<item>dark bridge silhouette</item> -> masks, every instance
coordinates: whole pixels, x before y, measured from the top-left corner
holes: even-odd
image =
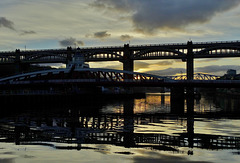
[[[191,43],[191,42],[179,44],[170,44],[140,45],[130,46],[127,44],[122,47],[97,47],[81,48],[80,51],[83,55],[84,54],[87,62],[106,61],[124,61],[125,59],[138,60],[164,59],[187,59],[187,52],[192,48],[193,58],[207,58],[230,57],[240,57],[240,41],[227,41],[225,42],[207,42]],[[8,52],[4,51],[0,52],[0,64],[4,64],[13,63],[17,61],[21,61],[23,63],[67,63],[68,59],[72,57],[76,50],[69,47],[66,49],[56,49],[34,50],[25,50],[21,51],[18,49],[14,52]]]
[[[55,126],[51,126],[56,117],[49,117],[45,118],[35,117],[23,117],[25,118],[18,117],[18,122],[0,122],[0,137],[4,137],[0,141],[7,142],[14,142],[17,144],[26,144],[47,145],[52,146],[58,149],[82,149],[81,144],[110,144],[130,148],[150,148],[160,150],[178,151],[178,147],[182,147],[199,148],[211,150],[228,149],[239,149],[240,143],[240,137],[217,135],[194,133],[194,120],[190,118],[186,119],[187,125],[186,132],[172,134],[150,133],[140,133],[134,132],[134,125],[143,125],[140,119],[144,118],[145,122],[148,118],[148,123],[150,123],[151,117],[157,120],[161,120],[161,117],[154,115],[129,115],[107,114],[108,115],[85,116],[75,115],[71,117],[63,116],[56,119],[62,122]],[[69,146],[59,144],[58,146],[51,145],[54,142],[65,143]],[[39,126],[29,126],[30,122],[37,124]],[[41,124],[46,124],[42,128]],[[66,127],[62,125],[66,123]],[[21,124],[17,123],[21,122]]]
[[[87,68],[83,69],[75,69],[77,70],[69,69],[63,69],[47,70],[27,73],[15,75],[9,77],[1,78],[0,81],[0,87],[5,88],[17,87],[28,86],[42,86],[40,85],[50,86],[59,85],[57,86],[66,85],[73,86],[71,85],[80,86],[113,86],[136,87],[240,87],[240,81],[236,80],[216,80],[219,78],[217,76],[204,74],[194,74],[194,80],[187,80],[187,75],[173,76],[160,76],[134,72],[118,70],[108,69],[104,69]]]
[[[130,46],[127,44],[122,47],[97,47],[81,48],[80,53],[84,54],[86,62],[111,61],[119,61],[123,63],[123,70],[129,71],[133,71],[134,65],[134,60],[143,60],[166,59],[180,59],[187,62],[187,75],[188,79],[192,80],[194,72],[194,59],[201,58],[212,58],[235,57],[240,57],[240,41],[230,41],[228,42],[205,42],[195,43],[191,42],[179,44],[168,44],[150,45]],[[35,50],[26,50],[21,51],[18,49],[14,52],[0,52],[0,64],[14,64],[20,68],[16,71],[20,72],[21,66],[22,64],[45,63],[68,63],[72,58],[76,50],[69,47],[66,49],[57,49]]]

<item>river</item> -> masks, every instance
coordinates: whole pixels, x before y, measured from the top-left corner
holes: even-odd
[[[183,114],[176,114],[171,111],[171,104],[175,101],[171,101],[170,93],[152,94],[141,97],[134,97],[130,96],[122,97],[114,96],[98,97],[92,96],[85,97],[57,98],[53,99],[47,98],[41,98],[33,99],[25,97],[20,100],[12,99],[7,102],[1,107],[0,126],[0,162],[3,163],[53,163],[66,162],[70,163],[79,162],[113,162],[140,163],[147,162],[151,163],[158,162],[189,162],[193,163],[202,162],[239,162],[240,156],[240,109],[239,98],[212,94],[203,93],[200,99],[194,99],[194,114],[186,114],[187,106],[185,106]]]

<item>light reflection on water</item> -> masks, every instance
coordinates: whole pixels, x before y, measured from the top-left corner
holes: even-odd
[[[34,104],[15,115],[10,113],[0,119],[1,134],[0,145],[0,163],[37,162],[100,162],[198,162],[238,162],[239,158],[240,138],[240,134],[239,130],[240,120],[236,116],[239,112],[237,99],[232,98],[227,100],[222,97],[221,100],[206,96],[202,96],[200,101],[195,100],[194,110],[196,117],[183,115],[179,116],[171,112],[171,102],[169,94],[150,94],[143,98],[133,98],[105,100],[94,105],[92,102],[80,101],[76,104],[65,104],[56,108],[42,108],[34,109]],[[226,114],[231,117],[221,117],[216,113]]]
[[[142,98],[134,99],[133,104],[134,102],[133,111],[136,114],[142,113],[146,114],[163,113],[170,113],[171,106],[170,105],[170,94],[166,93],[167,94],[161,93],[154,93],[150,94],[147,94],[146,98]],[[106,105],[102,108],[102,112],[105,113],[124,113],[124,101],[121,102],[117,103],[116,103],[113,105]]]

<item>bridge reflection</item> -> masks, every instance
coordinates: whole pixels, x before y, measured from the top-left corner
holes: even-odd
[[[179,146],[180,147],[209,149],[213,150],[224,149],[239,149],[240,145],[240,137],[195,133],[194,130],[194,118],[193,114],[185,114],[181,117],[174,114],[162,114],[164,113],[146,114],[134,113],[134,98],[128,98],[123,100],[123,112],[119,113],[102,113],[98,110],[105,104],[102,101],[102,106],[98,104],[96,105],[86,106],[88,103],[68,107],[64,109],[59,108],[56,110],[49,110],[49,108],[34,110],[22,113],[8,118],[2,118],[0,122],[0,141],[5,142],[14,142],[17,144],[28,144],[49,145],[61,149],[83,149],[82,144],[109,144],[126,147],[127,148],[149,148],[159,150],[165,150],[180,152]],[[186,128],[182,131],[176,130],[175,129],[171,133],[169,130],[168,123],[163,122],[170,119],[173,125],[181,124],[182,128]],[[148,129],[149,125],[155,125],[155,127]],[[61,143],[57,145],[54,145],[55,142]],[[188,154],[193,154],[190,150]]]

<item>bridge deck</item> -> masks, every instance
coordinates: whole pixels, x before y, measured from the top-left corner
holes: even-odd
[[[106,47],[84,47],[80,49],[80,53],[84,54],[87,62],[108,61],[122,61],[127,58],[125,58],[124,54],[127,50],[129,53],[129,59],[136,60],[142,60],[165,59],[186,59],[187,52],[189,48],[189,45],[185,43],[179,43],[177,44],[166,44],[144,45],[132,45],[127,47],[123,46],[119,46],[113,47],[112,46]],[[23,63],[67,63],[67,60],[75,54],[76,49],[44,49],[40,50],[26,50],[24,51],[16,50],[16,52],[12,51],[0,51],[0,64],[7,64],[14,63],[20,61]],[[193,50],[193,58],[208,58],[231,57],[240,57],[240,41],[223,41],[221,42],[204,42],[194,43],[190,46]]]

